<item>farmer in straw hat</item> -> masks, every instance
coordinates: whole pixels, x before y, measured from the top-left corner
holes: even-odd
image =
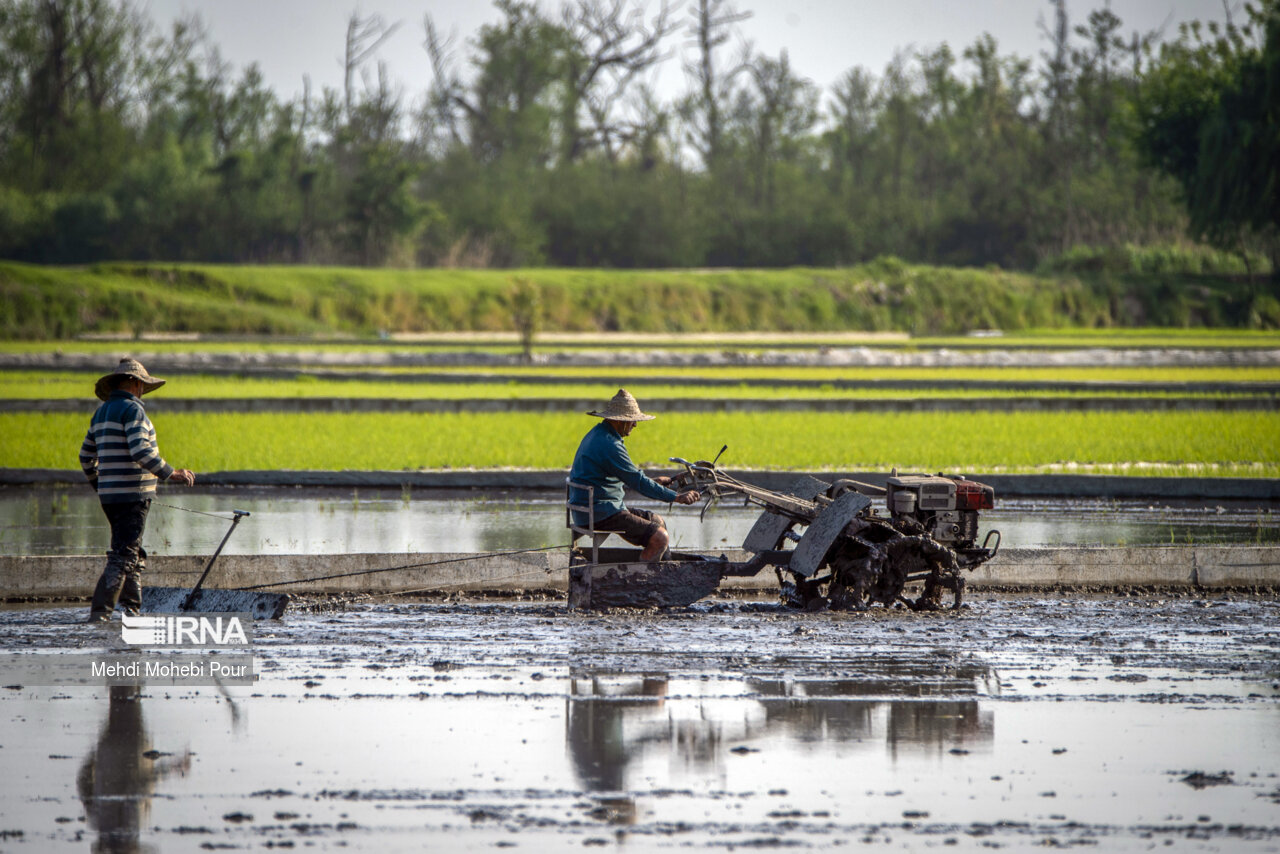
[[[110,373],[98,379],[94,393],[103,402],[93,416],[79,454],[82,469],[97,493],[111,528],[111,542],[104,571],[98,581],[91,604],[90,622],[106,622],[118,603],[124,613],[136,614],[141,608],[141,573],[145,567],[146,552],[141,543],[147,514],[159,480],[168,480],[188,486],[195,484],[191,470],[173,468],[159,455],[154,428],[145,411],[141,396],[160,387],[165,381],[150,376],[140,362],[126,358]]]
[[[650,478],[632,462],[623,442],[639,421],[653,420],[654,416],[642,413],[634,397],[625,390],[619,390],[602,411],[593,411],[586,414],[604,419],[588,432],[578,447],[569,480],[594,486],[595,530],[617,532],[626,542],[642,547],[641,560],[655,560],[663,554],[670,542],[663,517],[644,509],[629,510],[624,503],[624,485],[629,486],[649,498],[660,501],[691,505],[700,499],[699,491],[689,490],[678,494],[669,488],[671,477]],[[587,495],[575,489],[570,503],[585,504]],[[575,524],[587,524],[586,515],[576,512]]]

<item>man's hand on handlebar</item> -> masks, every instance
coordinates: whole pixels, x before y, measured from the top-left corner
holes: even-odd
[[[679,504],[690,505],[696,503],[701,497],[699,490],[688,490],[677,495],[674,501]]]

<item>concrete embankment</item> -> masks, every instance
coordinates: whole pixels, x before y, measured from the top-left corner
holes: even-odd
[[[297,487],[453,491],[494,492],[499,491],[548,492],[564,496],[566,471],[490,470],[426,471],[335,471],[241,470],[235,471],[199,473],[199,485],[217,487]],[[998,498],[1021,497],[1218,500],[1229,499],[1280,501],[1280,478],[1159,477],[1077,474],[987,474],[974,471],[967,476],[995,487]],[[811,476],[831,483],[846,478],[883,487],[888,476],[885,472],[818,472],[729,470],[730,474],[766,489],[785,492],[799,479]],[[84,475],[77,470],[53,469],[0,468],[0,486],[66,485],[84,487]]]
[[[349,489],[401,489],[484,492],[548,492],[564,497],[564,471],[477,470],[443,471],[323,471],[243,470],[200,472],[200,487],[303,487]],[[1218,501],[1225,498],[1253,501],[1280,501],[1280,478],[1144,478],[1136,475],[986,474],[966,471],[969,477],[995,488],[997,498],[1112,498],[1187,499],[1191,501]],[[888,476],[884,471],[753,471],[731,470],[729,474],[762,488],[784,493],[797,480],[810,476],[829,483],[846,478],[882,487]],[[84,487],[84,474],[74,469],[0,469],[0,487],[68,486]]]
[[[270,592],[320,595],[502,592],[564,592],[567,586],[567,552],[557,551],[491,555],[446,554],[230,555],[219,557],[208,587],[243,588],[272,584]],[[1280,546],[1186,546],[1182,547],[1133,547],[1005,549],[992,561],[967,576],[970,590],[1157,588],[1213,591],[1228,588],[1280,589]],[[9,601],[86,599],[103,565],[102,556],[0,556],[0,596]],[[144,582],[151,586],[190,587],[198,579],[208,558],[201,556],[159,556],[151,558]],[[726,578],[721,589],[768,592],[778,586],[773,572],[766,570],[751,578]],[[723,553],[731,560],[746,560],[746,553],[734,550]]]

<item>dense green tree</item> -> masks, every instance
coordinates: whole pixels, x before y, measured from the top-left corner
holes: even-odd
[[[1163,45],[1155,65],[1142,80],[1137,105],[1140,127],[1138,142],[1146,159],[1176,179],[1182,190],[1193,232],[1220,246],[1243,251],[1261,246],[1271,254],[1273,269],[1280,268],[1280,132],[1280,2],[1266,0],[1261,7],[1246,6],[1250,21],[1245,26],[1207,27],[1208,37],[1199,25],[1185,27],[1177,41]]]
[[[130,114],[140,82],[145,21],[131,5],[103,0],[12,0],[0,6],[0,148],[5,184],[27,192],[59,190],[86,192],[102,187],[118,170],[131,153]]]
[[[1162,46],[1153,34],[1130,33],[1108,5],[1071,15],[1067,0],[1047,0],[1044,50],[1037,61],[1002,53],[993,38],[900,51],[880,73],[855,66],[825,93],[797,72],[787,54],[762,55],[738,37],[750,5],[729,0],[693,0],[680,17],[662,0],[496,0],[497,19],[463,38],[443,37],[429,16],[422,21],[432,78],[414,92],[393,84],[377,53],[402,23],[356,13],[332,34],[345,71],[339,87],[283,101],[265,85],[258,67],[232,68],[194,16],[160,34],[133,0],[0,0],[0,257],[67,263],[112,258],[459,266],[582,265],[613,267],[839,265],[888,254],[915,261],[1030,268],[1086,244],[1098,249],[1176,243],[1198,236],[1238,250],[1276,244],[1277,0],[1252,11],[1247,26],[1189,32]],[[652,72],[681,53],[688,90],[667,101],[654,94]]]

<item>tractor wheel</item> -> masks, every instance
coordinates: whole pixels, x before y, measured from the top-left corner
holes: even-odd
[[[877,519],[868,521],[855,535],[843,535],[830,547],[822,566],[830,572],[807,577],[782,569],[777,570],[784,605],[805,610],[822,610],[864,611],[876,604],[888,607],[900,602],[913,610],[940,610],[943,590],[951,590],[955,597],[953,606],[958,608],[963,587],[955,552],[938,542],[916,526]],[[918,599],[910,599],[904,595],[907,583],[923,581],[925,589]]]
[[[807,611],[825,610],[829,604],[828,599],[824,592],[828,578],[810,579],[777,569],[782,603],[789,607]]]
[[[836,610],[865,610],[874,604],[889,606],[900,601],[914,610],[939,610],[942,589],[955,591],[957,606],[963,581],[959,577],[953,552],[926,535],[907,536],[895,531],[878,542],[871,542],[859,537],[842,540],[830,562],[833,576],[828,588],[830,607]],[[923,595],[913,601],[903,595],[907,582],[923,578],[925,583]]]
[[[909,579],[919,579],[923,576],[924,588],[921,596],[913,601],[898,593],[902,601],[914,611],[941,610],[941,594],[944,589],[952,590],[955,598],[952,606],[958,609],[964,581],[959,575],[955,552],[926,535],[904,537],[891,543],[887,548],[904,582]]]

